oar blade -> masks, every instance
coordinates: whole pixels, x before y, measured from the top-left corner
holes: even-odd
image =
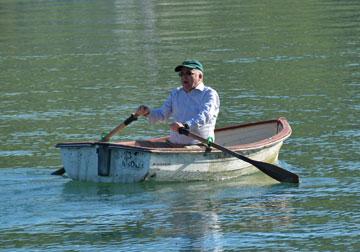
[[[51,173],[51,175],[62,175],[66,172],[65,171],[64,167],[61,168]]]
[[[261,162],[260,161],[252,160],[252,165],[253,165],[266,174],[276,180],[280,182],[289,183],[293,183],[298,184],[299,182],[299,176],[289,171],[277,166],[273,164]]]

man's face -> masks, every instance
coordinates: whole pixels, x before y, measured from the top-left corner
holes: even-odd
[[[180,75],[182,85],[185,91],[188,92],[192,90],[193,88],[197,87],[197,85],[201,83],[203,76],[202,72],[198,70],[194,69],[190,69],[185,67],[183,67],[179,73],[179,77]]]

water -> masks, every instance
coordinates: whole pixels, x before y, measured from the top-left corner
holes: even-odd
[[[271,0],[267,1],[184,1],[84,1],[48,1],[0,0],[0,142],[0,250],[5,251],[164,251],[171,249],[175,251],[356,251],[360,250],[359,175],[360,162],[359,153],[359,91],[360,69],[359,65],[360,1],[307,0],[303,1]],[[184,183],[144,183],[125,185],[82,183],[49,174],[61,165],[59,150],[54,147],[57,142],[96,140],[103,131],[109,131],[129,116],[139,104],[160,105],[172,87],[179,85],[173,66],[188,58],[197,58],[205,64],[205,82],[218,90],[221,100],[218,127],[236,123],[261,120],[285,116],[293,127],[293,133],[281,150],[279,165],[300,175],[302,183],[298,186],[276,184],[261,174],[232,181]],[[133,139],[161,136],[168,133],[168,124],[148,125],[145,120],[138,120],[114,139]]]

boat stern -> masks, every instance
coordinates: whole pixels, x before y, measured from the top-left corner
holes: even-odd
[[[149,161],[150,157],[148,153],[130,149],[112,148],[107,143],[61,143],[56,145],[56,147],[60,148],[63,165],[67,174],[71,179],[81,181],[128,183],[138,182],[143,180],[148,173],[149,167]]]

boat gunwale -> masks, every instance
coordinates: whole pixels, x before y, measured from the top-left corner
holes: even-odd
[[[291,135],[292,131],[290,126],[288,122],[285,117],[280,117],[280,118],[269,120],[255,122],[239,124],[234,125],[215,129],[215,132],[219,132],[233,129],[249,127],[263,124],[274,123],[281,124],[282,128],[280,131],[273,135],[269,138],[254,142],[246,144],[242,144],[229,146],[225,146],[230,150],[239,152],[243,151],[247,151],[266,148],[274,145],[285,140]],[[154,153],[201,153],[206,150],[206,146],[202,144],[197,145],[201,148],[191,148],[184,146],[171,148],[157,147],[132,146],[128,143],[135,143],[136,141],[124,141],[111,143],[95,141],[96,142],[71,142],[59,143],[54,146],[58,148],[67,147],[71,148],[82,147],[86,146],[91,147],[95,145],[102,146],[107,146],[112,149],[124,149],[131,150]],[[161,139],[165,140],[169,137],[160,137],[146,140],[155,142]],[[211,152],[221,152],[220,150],[212,149]]]

